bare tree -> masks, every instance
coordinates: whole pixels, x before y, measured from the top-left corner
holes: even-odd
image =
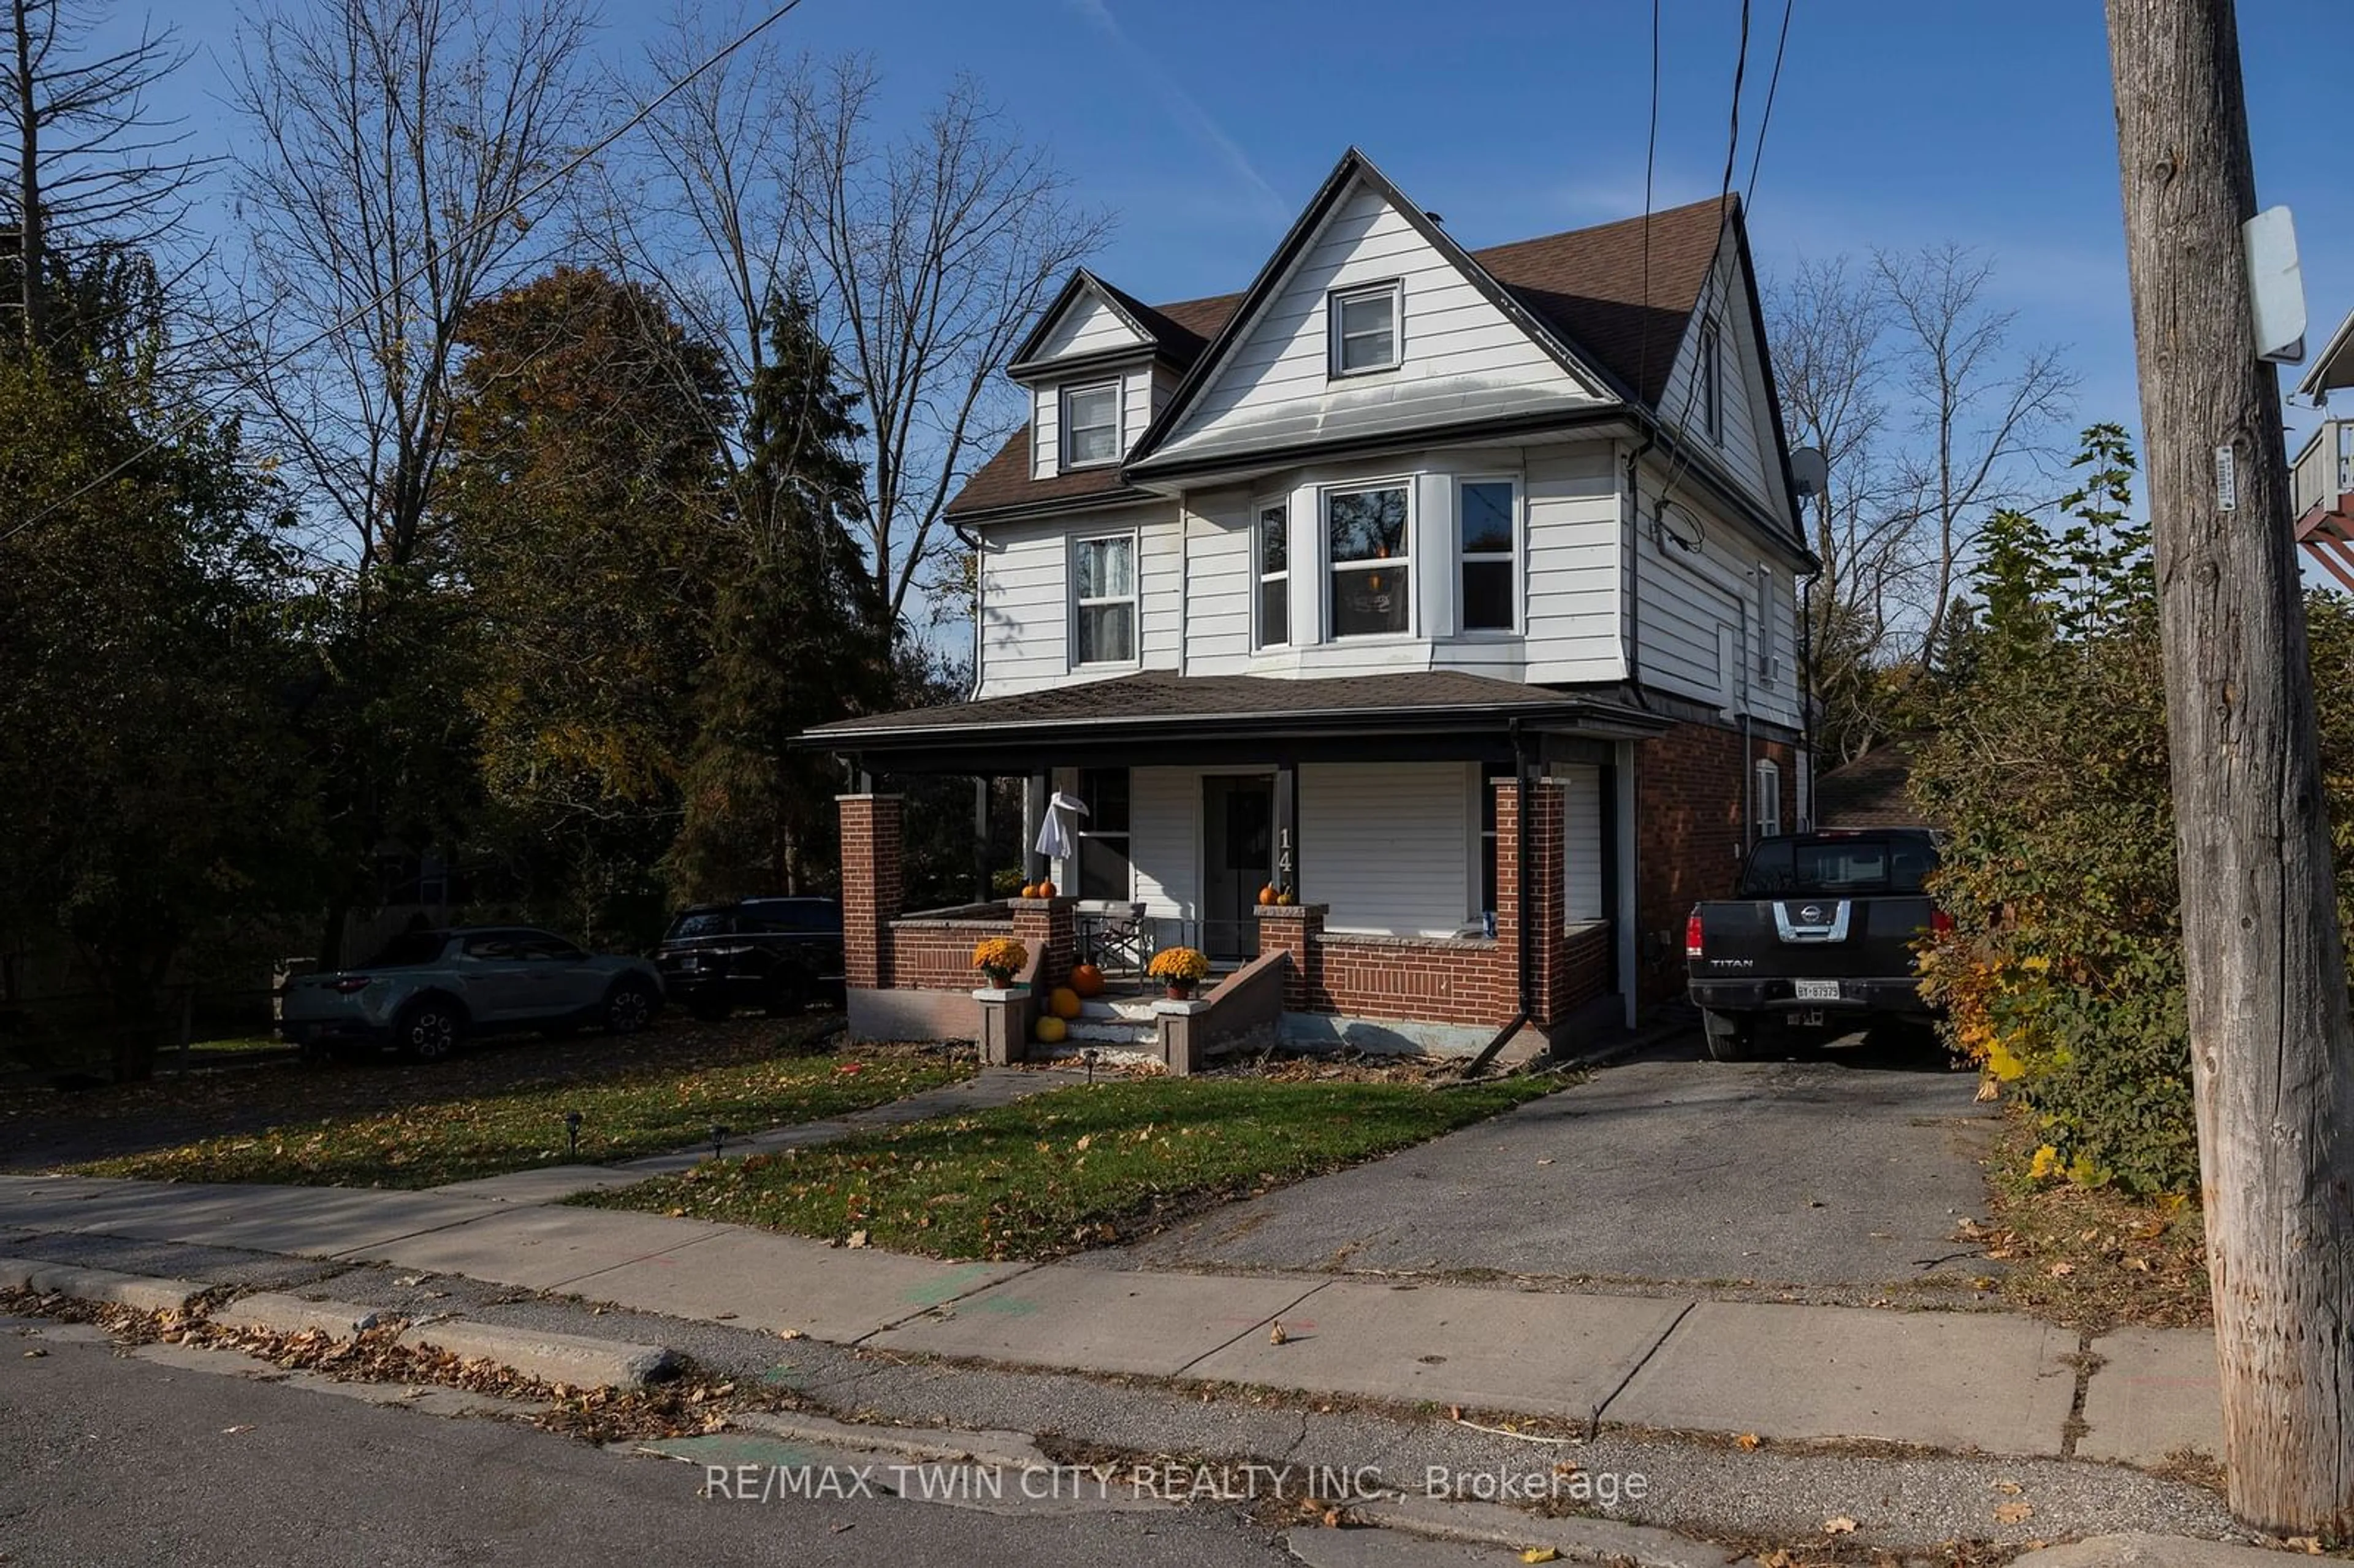
[[[1896,511],[1916,541],[1921,575],[1917,648],[1925,666],[1935,654],[1979,525],[1992,511],[2027,501],[2022,483],[2048,453],[2046,439],[2070,410],[2080,377],[2062,365],[2057,349],[2041,346],[2012,355],[2009,339],[2016,313],[1992,309],[1985,299],[1994,269],[1991,260],[1949,242],[1908,256],[1877,252],[1873,268],[1895,337],[1893,364],[1914,439],[1898,449],[1892,480],[1897,493]]]
[[[575,0],[323,0],[315,5],[262,11],[243,43],[233,98],[250,123],[249,150],[241,160],[239,215],[248,228],[256,295],[249,310],[275,336],[260,349],[281,367],[256,388],[265,411],[295,454],[316,503],[343,526],[364,604],[371,571],[409,564],[423,538],[446,439],[460,321],[469,307],[509,283],[545,249],[533,236],[560,193],[534,191],[568,155],[578,127],[582,55],[590,23]]]
[[[45,343],[57,294],[86,253],[104,248],[143,249],[177,228],[203,162],[177,152],[186,136],[146,107],[146,91],[186,61],[172,29],[143,27],[133,41],[102,53],[91,53],[89,41],[102,15],[56,0],[7,0],[9,34],[0,71],[0,123],[8,130],[15,167],[4,196],[14,243],[15,305],[27,344]]]
[[[2078,380],[2051,347],[2014,353],[2009,341],[2014,315],[1989,306],[1992,262],[1950,243],[1907,256],[1881,252],[1861,269],[1845,258],[1803,264],[1768,291],[1768,325],[1789,442],[1823,450],[1830,477],[1813,503],[1809,534],[1823,567],[1809,594],[1808,631],[1820,750],[1843,761],[1861,754],[1894,727],[1900,694],[1891,673],[1934,663],[1985,518],[2001,507],[2020,505],[2047,467],[2049,436],[2066,418]]]
[[[808,72],[794,84],[794,222],[846,380],[861,394],[868,424],[866,546],[895,622],[928,569],[946,554],[940,514],[977,453],[989,453],[1020,424],[1024,413],[996,379],[1005,359],[1063,277],[1108,237],[1109,217],[1079,207],[1044,152],[1020,140],[973,79],[960,78],[915,132],[878,148],[869,132],[879,81],[869,62],[850,58]]]

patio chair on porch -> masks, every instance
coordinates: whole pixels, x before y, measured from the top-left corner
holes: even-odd
[[[1145,904],[1109,900],[1082,900],[1075,907],[1075,937],[1080,957],[1106,972],[1129,972],[1140,980],[1154,950],[1151,924],[1145,916]]]

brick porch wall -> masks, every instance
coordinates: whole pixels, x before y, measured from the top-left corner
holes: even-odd
[[[904,903],[903,798],[894,795],[850,794],[838,796],[843,866],[842,893],[846,985],[854,989],[875,990],[888,987],[892,950],[891,923]]]
[[[1638,993],[1646,1002],[1681,995],[1687,982],[1681,935],[1692,904],[1728,895],[1734,886],[1743,839],[1748,767],[1756,760],[1772,760],[1780,768],[1786,824],[1796,795],[1794,747],[1779,741],[1752,739],[1746,758],[1739,729],[1687,722],[1638,746],[1636,770]]]
[[[970,961],[974,946],[986,938],[1014,934],[1009,920],[961,919],[899,919],[891,925],[891,960],[887,970],[886,988],[971,990],[984,982]]]

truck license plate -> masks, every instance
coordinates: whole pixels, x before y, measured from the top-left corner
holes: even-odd
[[[1800,1001],[1839,1001],[1841,995],[1840,982],[1837,980],[1799,980],[1795,982],[1795,999]]]

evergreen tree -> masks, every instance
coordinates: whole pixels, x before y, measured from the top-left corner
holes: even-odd
[[[717,593],[709,657],[697,692],[699,730],[688,770],[684,823],[672,854],[671,881],[682,896],[707,897],[801,888],[829,881],[835,871],[833,797],[840,787],[830,758],[789,748],[790,738],[813,725],[888,706],[894,695],[888,607],[853,534],[862,510],[864,475],[854,448],[864,433],[803,297],[772,296],[766,317],[770,353],[750,388],[742,440],[748,455],[736,484],[737,553]]]

